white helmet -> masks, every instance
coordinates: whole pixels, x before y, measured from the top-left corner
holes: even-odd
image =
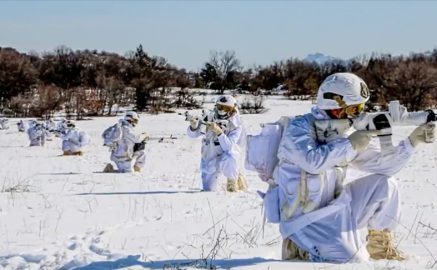
[[[220,119],[221,118],[225,118],[229,117],[234,113],[236,109],[237,103],[236,99],[230,95],[223,95],[218,97],[216,101],[215,108],[216,112]]]
[[[237,104],[237,100],[236,102],[235,98],[230,95],[221,95],[223,96],[219,96],[216,101],[216,104],[218,104],[230,107],[235,107]]]
[[[137,113],[133,111],[127,111],[125,115],[124,120],[128,121],[134,124],[135,126],[138,123],[139,119],[139,117]]]
[[[67,120],[65,123],[66,126],[69,127],[75,127],[76,126],[76,122],[73,120]]]
[[[319,88],[317,98],[317,107],[320,109],[327,110],[343,108],[352,105],[363,104],[368,101],[370,96],[369,89],[364,81],[356,75],[352,73],[336,73],[327,77],[322,83]]]

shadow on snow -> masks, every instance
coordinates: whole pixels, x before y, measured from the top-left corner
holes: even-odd
[[[162,194],[172,194],[183,193],[188,194],[195,193],[199,193],[202,191],[200,190],[187,190],[185,191],[154,191],[134,192],[136,191],[130,192],[104,192],[84,193],[79,193],[74,195],[78,195],[83,196],[90,195],[143,195]]]
[[[198,260],[181,259],[179,260],[166,260],[150,262],[145,262],[139,261],[140,255],[132,255],[127,257],[119,259],[115,261],[105,261],[93,262],[85,266],[74,268],[76,270],[89,270],[118,269],[134,266],[140,266],[145,268],[154,269],[183,269],[186,267],[195,267],[200,262],[204,262],[205,260],[198,259]],[[256,265],[256,264],[270,262],[279,262],[278,260],[261,258],[259,257],[253,257],[255,258],[235,259],[230,259],[228,260],[220,259],[212,261],[212,265],[217,268],[222,268],[227,269],[237,267]],[[68,264],[61,268],[61,270],[69,269],[70,266]],[[208,266],[210,266],[209,259],[208,261]]]

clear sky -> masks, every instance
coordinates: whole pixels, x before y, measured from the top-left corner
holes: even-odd
[[[109,51],[124,54],[142,44],[147,53],[164,57],[171,63],[181,68],[196,71],[207,61],[211,50],[234,50],[238,58],[244,66],[249,67],[255,64],[265,65],[292,57],[303,58],[309,54],[320,52],[324,54],[345,59],[373,52],[399,54],[408,54],[412,52],[423,52],[437,48],[437,2],[429,1],[97,1],[16,1],[4,1],[0,2],[0,47],[11,46],[23,52],[34,50],[39,52],[52,50],[59,45],[65,45],[73,49],[93,49]]]

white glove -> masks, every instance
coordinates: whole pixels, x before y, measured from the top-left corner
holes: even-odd
[[[207,124],[209,129],[214,132],[217,136],[220,136],[223,132],[223,130],[214,122]]]
[[[351,142],[353,148],[358,152],[362,152],[367,148],[370,141],[372,135],[376,135],[375,131],[370,131],[364,130],[366,131],[358,131],[360,130],[353,132],[348,138]]]
[[[434,142],[435,136],[435,124],[433,123],[427,123],[416,128],[408,137],[413,147],[415,147],[420,143],[429,143]]]

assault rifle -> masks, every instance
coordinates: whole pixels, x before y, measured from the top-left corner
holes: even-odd
[[[356,130],[366,130],[373,135],[378,136],[381,145],[381,149],[384,151],[393,147],[392,140],[392,126],[417,126],[436,121],[436,112],[429,110],[413,112],[408,112],[405,106],[400,105],[399,101],[391,101],[389,104],[389,110],[384,112],[366,113],[361,114],[359,117],[352,119],[341,119],[319,120],[315,120],[316,131],[318,140],[322,142],[326,142],[336,138],[347,130],[352,127]],[[430,135],[425,131],[425,141],[429,143],[433,141]]]
[[[207,110],[203,109],[201,114],[197,114],[189,111],[187,111],[183,114],[185,117],[185,121],[190,121],[194,120],[198,121],[199,125],[198,128],[202,134],[206,134],[208,124],[215,123],[224,131],[227,130],[229,122],[228,120],[218,118],[217,115],[214,110]]]
[[[142,150],[146,149],[145,148],[145,146],[148,141],[157,141],[158,143],[162,143],[169,142],[174,143],[170,140],[174,140],[178,138],[172,135],[168,136],[155,137],[151,137],[147,135],[146,135],[142,141],[134,144],[134,152]],[[141,134],[147,134],[145,132]]]

